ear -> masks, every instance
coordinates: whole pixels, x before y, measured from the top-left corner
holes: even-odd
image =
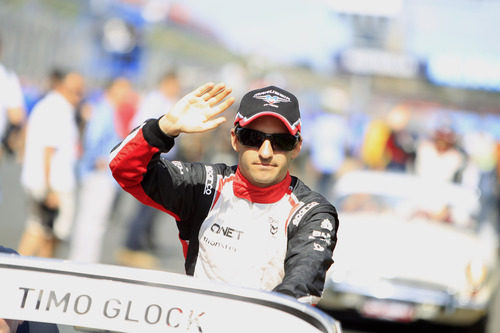
[[[231,130],[231,143],[232,147],[235,152],[239,152],[238,140],[236,134],[235,135],[235,130],[233,127]]]
[[[302,144],[302,140],[300,140],[297,144],[295,148],[291,151],[291,158],[293,159],[297,158],[301,150]]]

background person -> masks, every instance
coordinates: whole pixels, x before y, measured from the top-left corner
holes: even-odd
[[[441,126],[434,130],[430,139],[422,139],[417,145],[415,164],[415,173],[419,176],[440,181],[456,182],[461,177],[459,173],[463,168],[466,162],[466,157],[457,147],[457,135],[451,127],[447,126]]]
[[[80,184],[78,200],[78,207],[75,219],[75,223],[71,237],[69,258],[76,261],[93,263],[101,261],[102,243],[111,214],[118,187],[112,177],[108,167],[108,158],[110,150],[123,138],[119,133],[118,120],[120,116],[121,105],[126,102],[133,90],[131,83],[127,78],[120,77],[111,80],[102,96],[91,106],[92,112],[89,120],[85,128],[83,140],[83,154],[79,163],[80,176]]]
[[[238,155],[238,165],[190,163],[168,160],[160,154],[173,148],[175,137],[182,133],[206,132],[224,123],[225,117],[216,117],[234,103],[234,98],[225,99],[232,91],[223,84],[215,85],[209,82],[184,97],[166,114],[157,120],[150,120],[134,131],[112,152],[110,166],[114,176],[122,187],[141,201],[169,213],[175,217],[186,258],[185,266],[187,274],[206,280],[215,280],[246,287],[280,292],[310,303],[316,303],[322,294],[326,272],[332,263],[332,253],[335,246],[338,221],[336,210],[325,198],[310,189],[297,178],[290,175],[288,170],[293,159],[299,155],[302,143],[300,136],[301,123],[298,102],[295,96],[285,90],[272,86],[248,92],[242,99],[231,133],[231,145]]]
[[[116,256],[119,264],[136,267],[147,268],[153,268],[158,266],[158,261],[154,253],[156,249],[156,245],[154,242],[154,232],[155,222],[158,219],[160,211],[150,206],[139,203],[129,222],[123,248],[119,249]],[[152,118],[156,119],[160,117],[171,108],[180,97],[181,85],[176,71],[169,71],[160,78],[157,88],[147,94],[141,103],[133,119],[133,127],[139,126],[144,121]],[[167,153],[169,158],[174,158],[177,150],[173,149]]]
[[[22,89],[17,74],[13,71],[7,68],[0,62],[0,137],[1,141],[0,154],[4,152],[11,155],[21,153],[23,141],[23,134],[24,124],[26,117],[26,111]],[[0,38],[0,56],[2,49],[2,42]]]
[[[339,175],[338,174],[346,160],[350,147],[349,129],[347,115],[347,98],[343,92],[335,88],[326,88],[322,94],[322,103],[320,111],[312,117],[308,136],[310,143],[310,159],[314,169],[318,174],[316,181],[315,188],[318,192],[326,196],[329,195]]]
[[[45,96],[34,108],[28,120],[25,149],[21,178],[21,182],[26,192],[29,205],[29,210],[25,229],[21,238],[18,250],[22,255],[29,255],[47,257],[53,257],[59,240],[68,240],[70,234],[74,216],[75,204],[76,174],[75,170],[79,151],[79,137],[75,114],[76,107],[83,98],[85,86],[84,78],[78,72],[69,72],[64,77],[60,85],[54,90]]]

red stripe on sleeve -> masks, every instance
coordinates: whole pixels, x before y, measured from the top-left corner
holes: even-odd
[[[182,248],[184,257],[186,260],[188,248],[189,244],[190,243],[186,240],[181,239],[180,234],[178,235],[180,236],[178,236],[181,243]]]
[[[140,129],[132,133],[116,148],[119,152],[113,152],[113,157],[110,163],[110,168],[114,177],[120,186],[142,203],[158,209],[170,215],[178,221],[180,220],[179,216],[168,210],[162,205],[150,198],[144,190],[141,183],[147,170],[148,164],[153,156],[160,151],[159,149],[148,144],[144,138],[141,127]]]

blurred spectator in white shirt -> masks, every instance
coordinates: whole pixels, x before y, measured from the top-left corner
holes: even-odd
[[[28,201],[30,205],[26,227],[21,240],[18,251],[23,255],[30,255],[46,257],[53,257],[59,240],[68,240],[72,225],[75,205],[76,174],[75,170],[79,151],[79,135],[76,120],[76,108],[83,98],[85,86],[84,78],[77,72],[68,72],[58,86],[37,103],[28,119],[24,157],[21,175],[21,182],[27,194]]]
[[[118,263],[125,265],[146,268],[157,268],[158,264],[158,259],[153,255],[156,248],[154,241],[154,228],[160,211],[149,206],[140,203],[130,221],[123,248],[118,251],[117,256]],[[181,85],[177,74],[174,70],[164,74],[160,79],[157,88],[146,95],[132,121],[132,127],[138,126],[147,119],[158,118],[165,114],[178,99],[181,92]],[[172,159],[177,153],[177,146],[174,147],[168,154]]]
[[[459,173],[465,165],[465,156],[456,148],[457,138],[456,134],[451,127],[440,127],[434,131],[430,139],[424,139],[418,144],[415,163],[415,172],[420,176],[437,180],[453,182],[457,180]]]
[[[80,184],[78,200],[78,207],[70,244],[69,258],[77,261],[91,263],[101,262],[103,240],[108,224],[117,192],[119,188],[108,167],[108,154],[117,143],[124,139],[124,135],[120,133],[120,117],[121,107],[126,103],[133,91],[132,84],[127,78],[119,77],[110,81],[102,95],[91,106],[91,115],[84,129],[83,142],[83,154],[79,164],[80,178]]]
[[[24,99],[22,89],[18,77],[14,71],[7,69],[0,61],[0,132],[1,146],[0,153],[3,151],[10,154],[16,153],[20,153],[22,148],[22,132],[26,114]],[[0,56],[2,46],[0,41]]]

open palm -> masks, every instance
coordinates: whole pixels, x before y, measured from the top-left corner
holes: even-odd
[[[216,84],[210,83],[206,83],[185,96],[178,101],[169,112],[160,119],[159,125],[163,132],[171,136],[175,136],[181,133],[194,133],[207,131],[217,127],[227,120],[223,117],[217,117],[223,112],[231,106],[234,102],[234,97],[226,98],[230,94],[232,90],[223,83]]]

